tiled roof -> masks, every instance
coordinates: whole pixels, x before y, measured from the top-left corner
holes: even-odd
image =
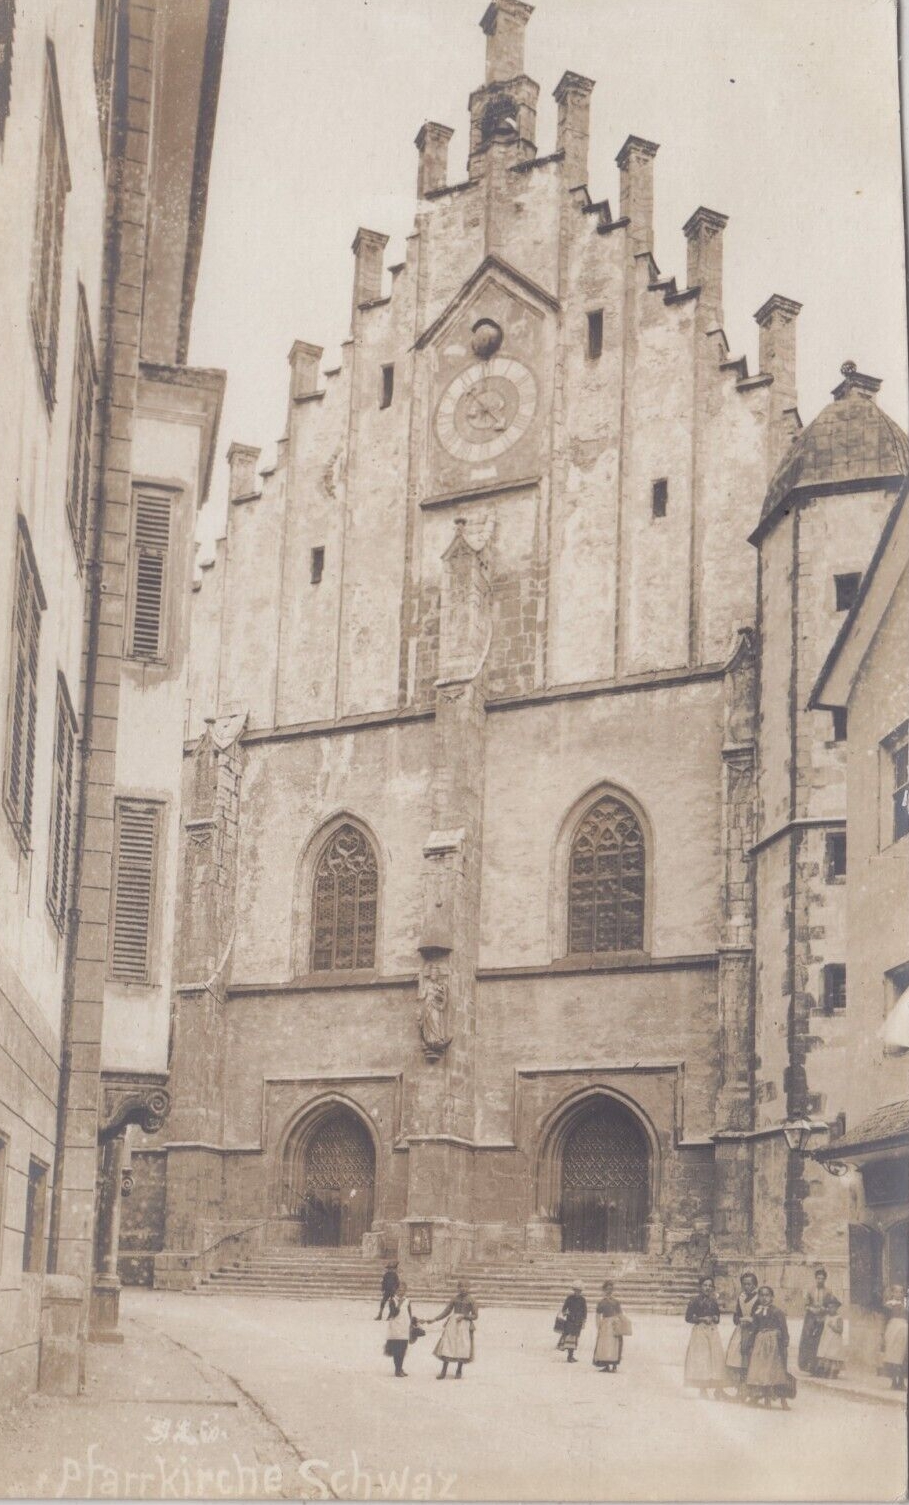
[[[762,522],[769,517],[794,489],[825,485],[832,482],[865,480],[909,474],[909,442],[905,433],[877,405],[873,397],[880,385],[879,380],[859,374],[851,362],[843,366],[844,379],[834,394],[834,399],[796,439],[772,479],[762,510]]]
[[[866,1146],[909,1136],[909,1099],[904,1099],[878,1108],[867,1118],[841,1138],[832,1141],[823,1148],[830,1157],[839,1158],[846,1150],[858,1150]]]

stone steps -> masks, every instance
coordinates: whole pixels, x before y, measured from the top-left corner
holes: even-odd
[[[558,1310],[574,1279],[582,1280],[592,1305],[603,1279],[614,1279],[618,1297],[629,1310],[679,1315],[697,1288],[697,1276],[685,1269],[671,1269],[656,1259],[644,1256],[547,1254],[499,1263],[482,1260],[467,1266],[463,1273],[476,1300],[486,1306],[544,1307]],[[364,1259],[356,1250],[341,1250],[281,1248],[229,1263],[205,1276],[200,1287],[203,1294],[231,1294],[305,1300],[355,1299],[377,1304],[385,1260]],[[411,1277],[408,1293],[416,1300],[444,1302],[451,1295],[453,1281],[444,1277]]]

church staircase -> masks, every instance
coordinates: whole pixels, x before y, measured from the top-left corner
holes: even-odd
[[[575,1280],[582,1282],[589,1302],[594,1305],[604,1279],[615,1281],[616,1295],[627,1310],[680,1315],[697,1289],[697,1273],[683,1267],[673,1268],[665,1259],[635,1254],[592,1254],[516,1256],[496,1262],[472,1262],[462,1269],[472,1294],[481,1305],[558,1308]],[[282,1247],[227,1263],[204,1277],[199,1289],[204,1294],[231,1294],[305,1300],[358,1299],[378,1304],[384,1260],[364,1258],[357,1249]],[[444,1301],[453,1293],[454,1282],[439,1276],[424,1276],[411,1272],[408,1291],[414,1301]]]

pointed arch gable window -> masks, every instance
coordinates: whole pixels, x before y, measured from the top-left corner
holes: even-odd
[[[333,834],[319,857],[314,876],[312,926],[312,967],[314,971],[343,970],[374,967],[375,963],[378,885],[378,867],[375,851],[366,836],[354,824],[344,823]]]
[[[573,836],[569,861],[568,932],[568,954],[644,950],[645,870],[645,842],[640,822],[631,808],[613,795],[602,796],[583,816]]]

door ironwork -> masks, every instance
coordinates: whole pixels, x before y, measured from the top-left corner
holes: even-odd
[[[306,1245],[337,1247],[358,1244],[372,1225],[375,1172],[374,1148],[368,1131],[354,1114],[344,1109],[339,1109],[325,1116],[312,1133],[305,1146],[301,1205],[301,1242]]]
[[[646,1136],[634,1117],[617,1103],[604,1102],[591,1109],[569,1132],[563,1151],[560,1215],[563,1251],[604,1252],[643,1250],[645,1246],[646,1221],[650,1210],[650,1155]]]

